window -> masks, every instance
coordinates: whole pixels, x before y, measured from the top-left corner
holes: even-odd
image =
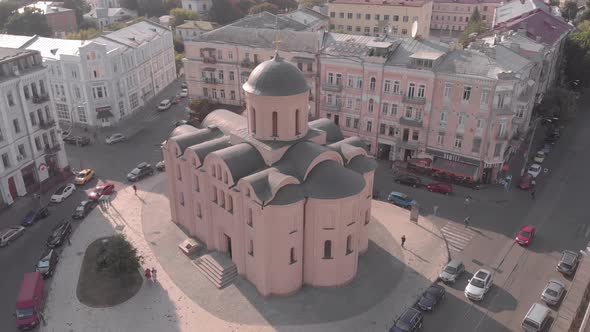
[[[345,127],[346,125],[346,127],[350,127],[351,125],[351,117],[346,117]]]
[[[450,83],[445,83],[444,90],[444,97],[445,99],[449,99],[451,98],[452,90],[452,84]]]
[[[481,144],[481,139],[479,138],[474,138],[472,148],[472,152],[474,153],[478,153],[480,152]]]
[[[338,74],[340,73],[336,74],[336,82],[335,82],[337,86],[341,86],[342,82],[342,74]]]
[[[26,151],[24,145],[25,144],[22,144],[18,145],[18,151],[19,155],[23,157],[23,158],[26,157],[27,153],[26,155]]]
[[[7,94],[7,98],[9,106],[13,106],[15,105],[14,100],[12,93],[13,92],[8,92]]]
[[[424,98],[425,96],[425,85],[419,85],[418,87],[418,91],[417,96],[421,98]]]
[[[230,92],[230,98],[231,100],[235,100],[236,96],[235,92],[236,91],[232,90]]]
[[[139,105],[138,97],[137,93],[134,93],[129,96],[130,104],[131,109],[134,109],[138,107]]]
[[[388,114],[389,104],[387,103],[383,103],[382,106],[382,113],[383,115],[387,115]]]
[[[384,85],[384,92],[386,93],[390,93],[391,91],[391,81],[389,80],[385,80]]]
[[[525,108],[523,105],[519,105],[517,109],[516,116],[516,117],[521,118],[525,117],[524,116]]]
[[[393,21],[395,22],[399,21],[399,16],[397,15],[393,15],[392,18]]]
[[[254,257],[254,251],[253,240],[249,240],[248,250],[248,254],[253,257]]]
[[[408,89],[407,96],[411,98],[414,97],[415,89],[416,86],[415,83],[410,83]]]
[[[31,123],[32,126],[36,126],[37,124],[37,120],[34,112],[30,112],[29,114]]]
[[[486,89],[483,89],[482,92],[480,102],[482,105],[486,105],[490,102],[489,101],[490,90]]]
[[[324,243],[324,254],[323,259],[332,259],[332,243],[330,240],[326,240]]]
[[[415,130],[412,133],[412,140],[417,141],[419,140],[419,131]]]
[[[402,29],[401,34],[403,35],[407,35],[407,29],[403,28],[405,29]]]
[[[225,99],[226,97],[225,91],[226,90],[222,89],[220,91],[220,98]]]
[[[85,123],[87,122],[86,111],[86,110],[84,106],[81,106],[77,107],[78,111],[78,115],[79,121]],[[66,106],[67,108],[67,105],[63,105]]]
[[[248,208],[246,221],[247,225],[253,228],[253,212],[251,208]]]
[[[201,218],[202,216],[202,212],[200,203],[196,203],[196,214],[198,218]]]
[[[411,119],[413,115],[413,111],[412,107],[408,106],[407,108],[406,106],[406,110],[404,116],[404,117],[408,119]]]
[[[352,26],[350,25],[347,26],[347,31],[350,32],[352,31]]]
[[[390,17],[390,15],[384,15],[384,19],[385,21],[389,21]]]
[[[386,129],[386,124],[382,123],[381,123],[379,128],[379,132],[381,135],[385,135]]]
[[[373,112],[374,108],[374,101],[373,99],[369,99],[368,106],[368,112],[371,113]]]
[[[413,22],[417,22],[418,20],[418,16],[413,16],[412,19]]]
[[[375,77],[371,77],[370,82],[370,87],[369,87],[371,91],[375,91],[376,82],[376,78]]]
[[[447,122],[448,118],[447,112],[441,112],[440,122],[440,126],[442,127],[446,127]]]
[[[358,129],[359,127],[359,119],[357,118],[355,118],[353,122],[353,127],[354,129]]]
[[[197,193],[198,192],[200,191],[199,180],[198,176],[196,174],[194,177],[194,189]]]
[[[493,157],[499,157],[503,146],[503,143],[496,143],[494,148],[494,152]]]
[[[353,252],[352,247],[352,235],[348,235],[346,241],[346,255],[348,255],[352,253]]]
[[[122,119],[125,115],[125,112],[124,105],[123,101],[120,101],[118,105],[119,107],[120,116]]]
[[[30,94],[28,85],[24,85],[23,88],[23,92],[26,100],[30,99]]]
[[[387,135],[390,136],[394,136],[395,134],[395,127],[391,125],[388,126],[388,131]]]
[[[463,95],[462,99],[465,101],[469,101],[470,100],[471,92],[472,88],[469,86],[465,86],[464,88]]]
[[[372,121],[367,121],[366,126],[366,130],[367,132],[371,132],[372,130]]]
[[[297,262],[295,256],[295,249],[293,246],[290,250],[290,264],[293,264]]]
[[[222,50],[217,50],[217,59],[222,59],[223,57]]]
[[[8,153],[4,153],[3,155],[2,153],[2,160],[4,168],[7,169],[11,167],[10,161]]]
[[[217,188],[214,186],[212,186],[211,189],[212,198],[212,202],[217,203],[218,199]],[[214,171],[215,169],[213,166],[213,177],[215,177]]]
[[[177,164],[177,178],[180,182],[182,179],[181,165],[179,164]]]
[[[256,133],[256,112],[254,108],[251,108],[250,112],[251,118],[251,125],[250,123],[251,128],[250,128],[253,133]]]
[[[230,193],[229,195],[228,193],[226,201],[226,208],[228,212],[233,214],[233,198]]]
[[[437,144],[442,146],[443,144],[444,146],[444,134],[442,133],[438,133],[437,140]]]
[[[185,204],[184,200],[184,196],[183,192],[180,192],[179,195],[179,202],[181,206],[184,206]]]
[[[18,123],[18,119],[13,119],[13,126],[16,134],[17,132],[17,134],[21,132],[19,121]]]
[[[375,20],[380,20],[380,15],[379,14],[375,14],[374,16]]]
[[[458,137],[456,137],[454,143],[454,149],[460,150],[462,146],[462,138]]]
[[[347,19],[353,19],[353,14],[351,13],[347,13]]]
[[[330,12],[330,16],[331,18],[335,18],[335,12]]]
[[[497,108],[500,109],[504,107],[505,95],[504,93],[498,93],[497,104]]]
[[[464,118],[465,118],[464,114],[459,114],[458,117],[458,127],[464,127]]]
[[[98,86],[100,87],[94,87],[92,88],[93,94],[94,99],[99,99],[108,97],[106,87]]]

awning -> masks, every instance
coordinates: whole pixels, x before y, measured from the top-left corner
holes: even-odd
[[[97,118],[98,119],[100,119],[112,117],[114,116],[110,110],[100,110],[102,111],[98,111]]]
[[[455,175],[464,176],[474,177],[477,170],[478,166],[449,160],[441,158],[436,158],[433,163],[432,169],[435,170],[453,174]]]

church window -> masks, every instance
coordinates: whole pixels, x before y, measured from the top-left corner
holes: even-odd
[[[332,243],[330,240],[326,240],[324,243],[324,259],[332,259]]]
[[[275,110],[273,113],[272,111],[272,137],[277,137],[278,135],[278,114]]]

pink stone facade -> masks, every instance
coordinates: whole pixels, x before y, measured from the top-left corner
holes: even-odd
[[[480,14],[482,21],[489,30],[491,28],[494,20],[495,9],[503,3],[499,0],[487,0],[483,1],[471,0],[460,0],[456,1],[442,0],[434,0],[433,5],[431,28],[435,29],[457,31],[461,31],[465,30],[476,7]]]

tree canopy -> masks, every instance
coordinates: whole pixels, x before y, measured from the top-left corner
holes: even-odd
[[[8,34],[26,35],[37,35],[47,37],[51,36],[52,32],[48,24],[46,16],[39,10],[35,8],[25,8],[22,14],[17,13],[8,18],[4,26],[4,28]]]
[[[575,19],[578,12],[578,7],[577,2],[573,1],[567,1],[561,10],[562,16],[566,21],[570,21]]]
[[[325,1],[321,0],[303,0],[299,2],[304,6],[308,8],[312,8],[315,6],[319,6],[325,3]]]
[[[576,106],[576,93],[565,88],[557,87],[547,91],[544,96],[541,103],[537,108],[539,114],[543,116],[557,116],[561,119],[567,120],[572,118],[575,116]]]
[[[66,36],[67,39],[78,40],[89,40],[98,37],[102,33],[98,30],[94,28],[90,28],[88,29],[83,29],[79,30],[76,32],[68,33]]]
[[[155,16],[157,17],[168,14],[170,10],[177,7],[181,7],[180,0],[120,0],[120,5],[125,8],[137,11],[140,16],[154,17]]]
[[[90,5],[87,4],[86,1],[82,0],[63,0],[63,7],[66,8],[73,9],[75,12],[78,25],[82,24],[83,20],[83,14],[84,14],[90,11]]]
[[[170,10],[170,16],[172,16],[171,24],[174,28],[175,27],[182,24],[187,20],[198,20],[200,16],[196,12],[189,10],[181,8],[174,8]]]
[[[269,12],[273,14],[276,14],[280,12],[280,9],[275,5],[271,3],[267,2],[265,2],[252,6],[249,10],[249,14],[257,14],[265,11]]]
[[[577,29],[570,34],[566,45],[566,49],[565,53],[566,57],[566,74],[568,80],[579,80],[582,86],[586,86],[590,81],[590,21],[587,20],[577,25]]]
[[[193,99],[189,105],[189,118],[191,123],[199,123],[203,121],[208,114],[215,110],[219,108],[219,104],[208,99]]]
[[[0,1],[0,29],[4,26],[7,21],[9,17],[13,15],[13,12],[21,6],[18,2],[14,1]]]
[[[480,34],[487,31],[485,24],[481,21],[481,16],[476,6],[470,18],[467,26],[459,38],[459,43],[465,46],[468,42],[471,34],[475,33]]]
[[[102,271],[107,271],[116,274],[137,271],[140,267],[142,257],[138,255],[137,249],[132,246],[122,234],[117,234],[108,240],[99,251],[97,257],[97,270]]]
[[[227,0],[213,0],[213,4],[209,12],[209,19],[222,25],[230,23],[238,19],[243,16],[239,8],[238,8],[232,4]]]

